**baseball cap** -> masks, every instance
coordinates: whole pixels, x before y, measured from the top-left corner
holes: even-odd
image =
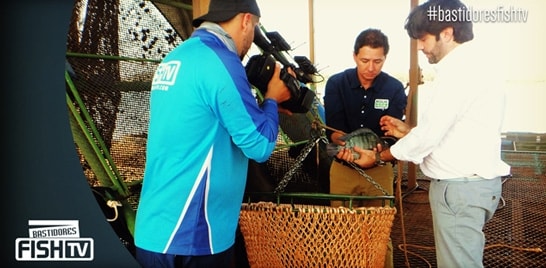
[[[209,6],[208,13],[197,18],[192,21],[192,25],[195,27],[199,27],[203,21],[220,22],[226,21],[234,17],[239,13],[250,13],[260,17],[260,11],[258,6],[256,0],[210,0]]]

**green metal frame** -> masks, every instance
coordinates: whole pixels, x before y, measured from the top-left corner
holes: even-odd
[[[118,200],[122,205],[122,210],[127,222],[127,226],[131,234],[134,234],[134,225],[136,212],[132,207],[127,200],[131,193],[123,179],[112,158],[99,132],[81,98],[68,72],[65,72],[65,78],[67,86],[66,99],[69,111],[70,123],[71,128],[75,142],[81,152],[102,186],[107,187],[115,191],[119,197],[109,195],[105,197],[111,200],[122,199]]]

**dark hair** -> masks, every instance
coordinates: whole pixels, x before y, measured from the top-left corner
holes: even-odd
[[[368,46],[372,48],[383,48],[385,57],[389,50],[389,45],[387,36],[377,29],[371,29],[371,28],[363,31],[358,35],[355,41],[354,48],[354,54],[358,54],[358,52],[361,47]]]
[[[439,39],[439,35],[445,28],[452,27],[453,29],[454,40],[458,43],[463,43],[472,40],[474,36],[472,26],[471,18],[468,18],[464,15],[468,8],[463,3],[458,0],[429,0],[413,9],[408,16],[404,28],[406,29],[409,36],[414,39],[419,39],[426,34],[430,34],[435,35],[437,39]],[[449,18],[446,17],[442,19],[439,15],[440,10],[451,13]]]

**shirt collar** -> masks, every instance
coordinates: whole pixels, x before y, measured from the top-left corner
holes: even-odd
[[[472,49],[471,48],[470,44],[465,43],[461,43],[463,44],[460,44],[454,48],[447,54],[436,64],[435,63],[434,69],[437,71],[441,71],[445,69],[458,68],[463,67],[464,69],[464,66],[460,66],[460,64],[465,61],[460,60],[465,58],[465,54],[468,55],[466,51],[470,49]]]
[[[360,82],[360,81],[358,78],[357,68],[353,68],[352,71],[352,73],[350,77],[350,85],[352,89],[362,89]],[[383,79],[384,73],[382,70],[375,78],[368,90],[374,90],[378,87],[376,87],[377,83]]]
[[[238,53],[234,41],[230,35],[219,25],[215,23],[206,21],[204,21],[199,27],[199,29],[204,29],[218,37],[228,48],[228,49],[236,54]]]

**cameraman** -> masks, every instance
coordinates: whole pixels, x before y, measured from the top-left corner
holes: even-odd
[[[197,27],[192,36],[168,54],[158,67],[153,78],[150,105],[150,118],[144,179],[137,213],[135,230],[136,258],[143,267],[229,267],[233,265],[234,245],[240,210],[246,181],[248,160],[267,161],[276,145],[279,126],[278,104],[290,98],[290,93],[279,77],[281,64],[277,64],[261,108],[254,97],[241,60],[252,45],[255,27],[259,24],[260,11],[255,0],[211,0],[207,14],[193,20],[193,25]]]

